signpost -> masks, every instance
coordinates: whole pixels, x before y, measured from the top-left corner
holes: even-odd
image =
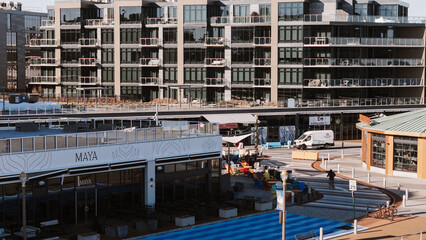
[[[355,200],[354,193],[357,189],[357,184],[356,180],[350,180],[349,183],[349,189],[352,193],[353,203],[353,217],[355,220]]]

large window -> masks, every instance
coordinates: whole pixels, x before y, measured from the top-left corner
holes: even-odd
[[[184,51],[184,63],[187,64],[204,64],[205,54],[205,49],[199,48],[185,48]]]
[[[64,82],[78,82],[79,80],[79,76],[81,75],[80,68],[76,67],[69,67],[65,68],[61,68],[61,81]]]
[[[303,69],[299,68],[279,68],[278,83],[280,85],[301,85],[303,80]]]
[[[120,7],[120,23],[123,24],[136,24],[141,23],[141,7]]]
[[[176,44],[177,42],[177,28],[164,28],[163,31],[163,40],[165,44]]]
[[[40,16],[34,16],[26,15],[25,18],[25,29],[28,30],[39,30],[40,28],[41,19]]]
[[[168,18],[169,22],[172,22],[177,21],[177,7],[168,7]]]
[[[185,84],[189,83],[196,84],[203,84],[205,80],[205,77],[206,73],[205,68],[184,68],[184,82]]]
[[[231,31],[232,39],[232,43],[252,43],[253,41],[254,31],[254,27],[232,27]]]
[[[138,44],[140,43],[141,33],[141,29],[139,28],[122,28],[120,31],[120,36],[121,34],[120,40],[121,38],[121,44]]]
[[[62,9],[60,10],[61,18],[61,25],[71,25],[80,24],[81,16],[80,18],[81,13],[79,8],[73,8],[71,9]]]
[[[112,67],[106,67],[102,68],[102,76],[101,81],[104,82],[114,82],[114,68]]]
[[[253,64],[254,48],[232,48],[232,64]]]
[[[184,23],[206,23],[207,14],[206,13],[207,6],[205,5],[188,5],[184,6]]]
[[[80,49],[62,49],[61,54],[61,63],[68,63],[77,64],[79,59],[81,55]]]
[[[371,12],[370,10],[369,12],[369,4],[359,4],[358,2],[355,6],[355,11],[354,9],[355,14],[362,15],[360,16],[365,16],[372,15]]]
[[[114,30],[112,29],[101,29],[101,38],[102,44],[113,44],[114,42]]]
[[[138,83],[140,79],[141,75],[141,68],[123,67],[121,69],[121,82],[124,83]]]
[[[165,83],[177,83],[177,68],[164,68],[164,72],[163,81]]]
[[[397,17],[398,15],[398,5],[379,5],[378,8],[378,15],[381,16],[388,16]]]
[[[102,63],[114,63],[114,49],[102,49]]]
[[[384,135],[378,134],[373,134],[372,138],[373,142],[373,150],[372,154],[373,156],[371,166],[382,168],[385,168],[386,156],[386,140]]]
[[[248,84],[252,85],[253,84],[254,72],[254,68],[232,68],[232,78],[231,80],[232,84]]]
[[[140,59],[142,55],[140,49],[138,48],[122,48],[121,51],[121,63],[125,63],[129,64],[131,63],[135,64],[139,63]]]
[[[279,28],[279,42],[282,43],[291,43],[302,42],[303,38],[303,30],[302,26],[282,26],[280,27]]]
[[[279,48],[279,64],[302,64],[303,55],[303,51],[302,48]]]
[[[411,137],[394,137],[394,170],[400,171],[417,172],[418,148],[418,139]]]
[[[259,15],[264,16],[271,16],[271,5],[269,4],[265,5],[260,5],[259,8],[260,12],[259,10]]]
[[[301,21],[303,20],[304,12],[304,3],[279,3],[278,6],[279,21]]]
[[[81,34],[80,30],[61,30],[61,44],[78,44],[78,39],[79,39]]]
[[[233,11],[233,15],[236,16],[250,16],[250,5],[234,5]]]
[[[177,48],[166,48],[165,50],[164,48],[163,54],[164,64],[177,64]]]
[[[184,28],[184,43],[204,43],[206,35],[206,28],[204,27],[197,27],[195,28]]]
[[[7,46],[16,46],[16,34],[17,36],[16,32],[7,32],[7,36],[6,34],[7,40]]]

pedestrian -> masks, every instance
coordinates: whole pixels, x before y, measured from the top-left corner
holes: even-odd
[[[334,184],[334,177],[337,175],[332,171],[334,170],[330,169],[327,175],[327,176],[329,179],[329,189],[335,189]]]

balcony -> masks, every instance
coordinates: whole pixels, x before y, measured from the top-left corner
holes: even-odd
[[[229,17],[230,16],[215,16],[210,18],[210,24],[226,24],[230,22]]]
[[[79,66],[89,66],[93,67],[97,66],[98,61],[97,60],[96,58],[79,58]]]
[[[140,77],[140,85],[145,86],[143,85],[147,86],[151,86],[155,85],[154,86],[158,85],[158,78],[156,77]]]
[[[79,79],[79,83],[81,84],[85,84],[96,85],[97,83],[97,77],[95,76],[80,76]]]
[[[304,42],[305,45],[320,46],[328,45],[337,46],[396,46],[405,46],[409,47],[414,46],[423,46],[423,39],[401,38],[339,38],[317,37],[305,37]]]
[[[373,79],[304,79],[304,86],[308,88],[334,88],[355,87],[409,87],[422,86],[422,79],[418,78],[405,78],[401,79],[385,78],[377,78]]]
[[[222,47],[226,45],[226,42],[224,37],[206,37],[205,40],[205,46],[209,46],[213,47],[217,46],[218,47]]]
[[[41,20],[41,27],[54,27],[55,25],[55,20]]]
[[[224,85],[224,79],[222,78],[205,78],[205,86],[212,87],[223,87]]]
[[[30,47],[57,47],[59,45],[59,41],[58,41],[55,39],[30,39]]]
[[[359,59],[347,58],[349,59],[339,58],[334,59],[328,58],[304,58],[304,65],[313,67],[318,66],[322,66],[345,67],[424,67],[423,59],[381,59],[369,58]]]
[[[393,23],[402,24],[400,23],[409,24],[424,24],[426,19],[425,17],[402,17],[380,16],[370,16],[348,15],[330,15],[312,14],[304,15],[303,21],[308,22],[337,22],[360,23],[377,23],[381,24],[385,23],[389,24]]]
[[[144,23],[148,25],[153,24],[163,24],[168,23],[165,20],[165,18],[145,18],[144,21]]]
[[[205,58],[205,66],[210,67],[225,67],[226,65],[226,60],[223,58]]]
[[[271,16],[234,16],[233,19],[233,23],[270,23],[271,21]]]
[[[154,67],[158,67],[162,64],[161,63],[160,59],[156,58],[140,58],[140,62],[139,65],[141,66]]]
[[[55,85],[59,84],[57,80],[59,79],[55,76],[31,76],[30,83],[28,84],[46,84]]]
[[[58,64],[58,60],[55,58],[33,58],[29,59],[29,64],[32,66],[57,66]]]
[[[256,66],[264,66],[269,67],[271,64],[271,58],[254,58],[253,61],[253,65]]]
[[[253,86],[265,86],[269,87],[270,85],[270,79],[266,78],[254,78],[253,81]]]
[[[142,47],[156,47],[160,46],[160,39],[158,38],[140,38],[140,44],[138,44]]]
[[[86,27],[95,26],[114,26],[114,19],[86,19]]]
[[[95,38],[81,38],[78,40],[79,46],[80,47],[95,47],[99,46],[99,43],[97,39]]]
[[[270,46],[271,44],[271,37],[254,37],[254,43],[252,43],[256,46]]]
[[[335,99],[325,99],[321,100],[317,99],[311,100],[296,101],[296,106],[301,107],[339,107],[360,106],[377,106],[400,105],[418,105],[423,103],[423,98],[417,97],[400,97],[396,98],[390,97],[383,97],[381,98],[357,98]]]

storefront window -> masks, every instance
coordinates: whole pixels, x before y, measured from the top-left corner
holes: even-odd
[[[417,155],[418,149],[417,142],[418,144],[417,138],[407,137],[395,137],[394,142],[394,170],[399,171],[417,172],[417,159],[418,161]]]
[[[384,135],[378,134],[374,134],[372,138],[373,142],[373,156],[371,166],[382,168],[385,168],[386,150],[386,140]]]

